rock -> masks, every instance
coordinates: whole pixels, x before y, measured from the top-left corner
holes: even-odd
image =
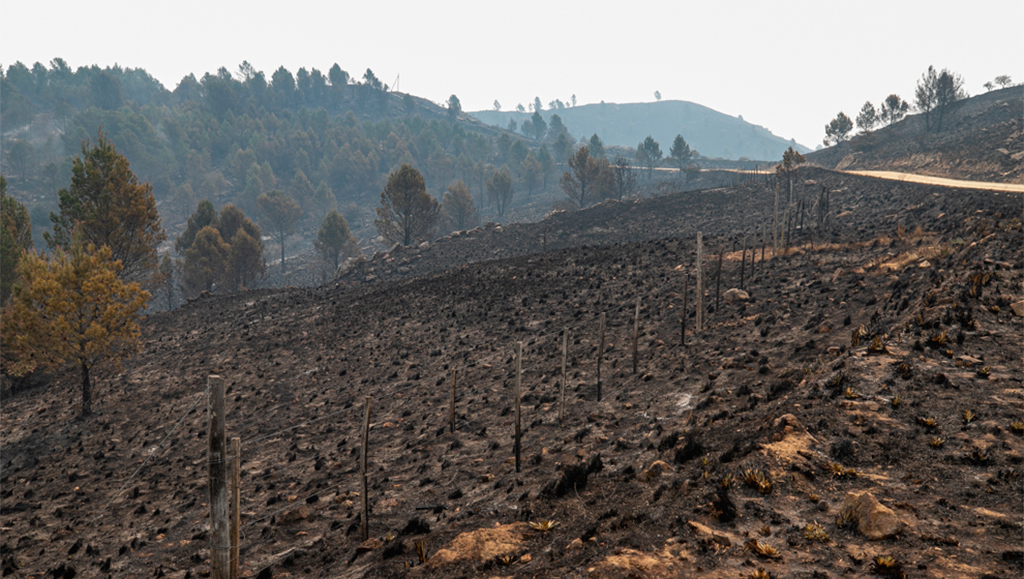
[[[422,250],[427,249],[429,248],[430,244],[430,243],[426,241],[419,244],[418,248]]]
[[[688,523],[695,533],[700,541],[707,543],[715,543],[727,547],[732,545],[732,541],[728,533],[722,533],[715,531],[709,527],[700,523],[693,521],[688,521]]]
[[[280,522],[284,524],[289,524],[307,519],[310,514],[309,508],[305,506],[299,506],[297,508],[287,511],[280,516]]]
[[[1024,317],[1024,301],[1019,301],[1014,303],[1010,306],[1014,314],[1019,317]]]
[[[370,538],[359,545],[356,549],[357,553],[363,553],[375,550],[381,548],[383,544],[381,540],[376,538]]]
[[[649,479],[658,478],[662,473],[672,472],[672,467],[663,461],[657,460],[652,463],[649,469],[646,470],[645,476]]]
[[[727,303],[733,303],[739,301],[746,301],[750,299],[749,295],[746,291],[736,288],[732,288],[725,291],[723,295],[724,298]]]
[[[566,546],[566,550],[578,549],[583,547],[583,542],[581,538],[577,537]]]
[[[492,560],[500,556],[517,554],[529,533],[529,525],[520,522],[461,533],[444,548],[437,551],[429,560],[428,566],[435,569],[440,566],[461,561],[471,561],[482,562]]]
[[[900,521],[894,511],[880,504],[868,490],[861,492],[848,492],[844,500],[843,508],[851,508],[858,523],[858,531],[871,540],[881,540],[895,536],[900,531]]]
[[[922,260],[918,265],[918,267],[923,269],[931,267],[930,261],[926,260]]]

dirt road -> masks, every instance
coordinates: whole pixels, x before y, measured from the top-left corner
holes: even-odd
[[[887,171],[855,170],[857,171],[844,171],[848,173],[885,179],[943,186],[980,189],[1003,192],[1024,193],[1024,184],[999,183],[989,182],[960,180],[915,174]]]

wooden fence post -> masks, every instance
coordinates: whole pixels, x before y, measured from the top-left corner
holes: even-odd
[[[450,405],[450,414],[449,418],[450,422],[450,432],[455,433],[455,415],[456,393],[457,375],[454,366],[451,370],[451,382]]]
[[[567,350],[568,342],[568,327],[564,327],[563,330],[562,353],[562,364],[561,368],[562,372],[562,376],[560,392],[559,417],[559,422],[560,426],[564,424],[564,407],[565,401],[566,379]]]
[[[775,192],[775,196],[773,216],[773,257],[778,254],[779,246],[778,216],[779,210],[779,184],[776,180]]]
[[[686,341],[686,323],[687,311],[688,289],[689,274],[684,274],[683,291],[682,312],[681,321],[681,346],[685,351]]]
[[[720,292],[721,269],[722,270],[724,250],[720,250],[718,258],[718,264],[716,274],[715,301],[715,311],[717,317],[719,314]]]
[[[212,374],[208,379],[209,390],[208,413],[209,444],[208,455],[209,481],[209,496],[211,524],[210,544],[211,576],[214,579],[228,579],[230,569],[230,537],[229,504],[227,484],[227,461],[225,407],[225,393],[222,377]]]
[[[746,258],[747,239],[746,235],[743,239],[743,242],[741,256],[741,266],[740,289],[745,289],[745,280]]]
[[[238,579],[240,561],[239,557],[240,513],[240,461],[241,443],[239,437],[231,437],[231,451],[233,467],[231,473],[232,480],[231,493],[231,515],[230,538],[231,545],[230,556],[230,579]]]
[[[362,449],[360,462],[361,484],[361,536],[363,541],[367,541],[369,537],[368,520],[368,482],[367,478],[368,464],[368,438],[370,426],[370,417],[372,398],[369,396],[365,396],[365,408],[362,437]]]
[[[638,368],[638,337],[639,321],[641,298],[637,296],[634,320],[633,337],[633,375],[637,374]]]
[[[516,342],[516,352],[515,399],[515,439],[514,443],[515,457],[515,467],[518,474],[521,470],[521,386],[522,364],[522,341]]]
[[[696,289],[696,323],[694,332],[696,334],[703,330],[703,317],[704,313],[703,298],[703,253],[702,232],[698,231],[697,236]]]
[[[600,336],[599,341],[599,347],[597,363],[597,402],[601,401],[602,388],[601,375],[601,366],[605,345],[606,312],[602,312],[600,315],[600,328],[599,332]]]

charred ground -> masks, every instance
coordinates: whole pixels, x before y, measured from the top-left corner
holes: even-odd
[[[95,417],[75,419],[76,379],[70,373],[5,396],[3,412],[2,544],[4,575],[76,577],[139,576],[196,577],[207,569],[205,376],[220,373],[228,383],[228,431],[242,438],[242,574],[263,577],[474,577],[479,576],[746,577],[760,569],[784,577],[868,576],[875,556],[891,556],[909,577],[1012,577],[1021,573],[1022,500],[1022,318],[1013,313],[1024,277],[1020,196],[882,181],[810,169],[799,180],[809,192],[829,188],[835,215],[826,229],[804,228],[792,251],[745,269],[750,300],[715,304],[712,284],[706,330],[693,336],[693,276],[690,280],[688,344],[679,345],[683,276],[694,265],[694,233],[705,232],[711,283],[719,252],[724,252],[721,291],[739,285],[739,249],[770,215],[771,192],[760,183],[600,207],[534,224],[482,230],[421,249],[380,256],[336,283],[312,289],[268,290],[200,300],[145,320],[145,351],[121,373],[101,376]],[[896,536],[875,541],[842,521],[845,498],[867,490],[900,520]],[[358,520],[359,429],[364,395],[374,397],[370,463],[371,541],[360,547]],[[512,465],[512,343],[524,340],[523,470]],[[570,344],[565,425],[557,423],[561,329],[569,326]],[[597,314],[609,312],[602,402],[596,402]],[[632,308],[637,295],[642,297],[639,373],[632,374]],[[447,432],[450,368],[458,370],[457,430]],[[558,521],[546,532],[525,524]]]

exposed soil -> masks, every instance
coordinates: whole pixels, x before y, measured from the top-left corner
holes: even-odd
[[[857,136],[847,142],[808,154],[808,161],[825,167],[843,170],[884,170],[960,179],[1009,183],[1024,183],[1024,87],[1018,86],[982,94],[963,101],[946,115],[941,132],[926,132],[923,115],[913,115],[896,124]]]
[[[741,241],[768,223],[774,194],[761,182],[556,215],[538,224],[483,229],[418,250],[406,249],[359,264],[340,281],[317,288],[268,290],[200,299],[144,322],[145,350],[119,374],[99,372],[94,417],[76,419],[77,375],[58,374],[4,396],[2,422],[2,556],[4,575],[19,577],[198,576],[208,570],[206,376],[220,373],[228,386],[228,433],[242,438],[242,575],[261,577],[749,577],[761,567],[776,577],[871,576],[878,556],[891,556],[907,577],[1014,577],[1022,574],[1024,528],[1022,339],[1024,262],[1020,196],[892,182],[811,169],[801,175],[797,195],[829,189],[835,217],[822,229],[805,222],[789,253],[743,268],[750,300],[715,300],[714,272],[723,249],[721,292],[739,285]],[[694,278],[689,278],[687,345],[679,344],[684,273],[693,271],[695,231],[706,233],[707,329],[693,335]],[[373,396],[369,462],[370,542],[359,540],[358,460],[364,396]],[[514,341],[524,341],[522,471],[513,466]],[[562,327],[570,327],[564,426],[558,423]],[[598,313],[609,316],[600,403],[597,399]],[[457,432],[447,431],[450,369],[458,372]],[[633,306],[642,295],[638,373],[632,371]]]

